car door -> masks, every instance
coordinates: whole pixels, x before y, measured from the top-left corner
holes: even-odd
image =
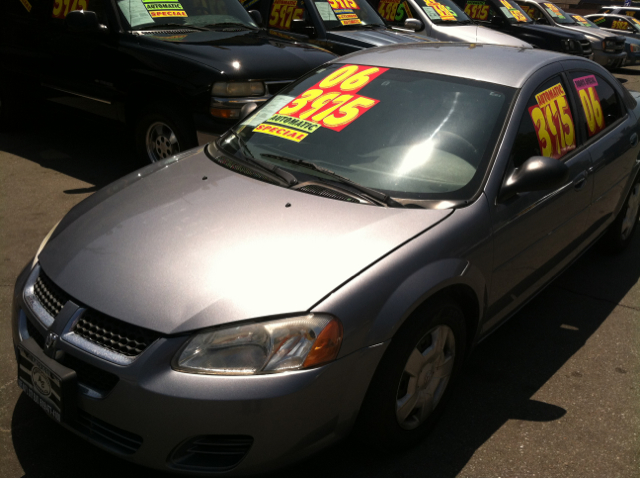
[[[578,98],[580,119],[587,134],[586,145],[590,151],[592,162],[590,173],[594,178],[593,203],[588,221],[589,228],[597,232],[601,232],[612,219],[618,206],[623,199],[626,181],[634,166],[640,149],[637,119],[628,110],[618,88],[613,86],[607,78],[597,71],[586,69],[582,63],[578,68],[568,67],[567,73],[573,94]]]
[[[494,191],[486,193],[491,202],[494,243],[494,265],[489,297],[489,317],[494,316],[483,328],[489,329],[523,302],[574,256],[583,242],[594,181],[587,175],[591,164],[590,152],[583,145],[583,133],[576,122],[577,114],[575,102],[568,89],[569,85],[565,77],[558,71],[551,75],[535,75],[524,87],[511,121],[513,126],[503,143],[508,160],[502,170],[494,172],[499,176],[498,185],[494,184]],[[500,186],[505,178],[532,156],[548,156],[565,163],[569,170],[569,176],[563,184],[548,190],[527,192],[505,197],[500,196]],[[557,63],[556,70],[562,69]]]
[[[117,112],[115,106],[118,93],[115,87],[115,79],[123,65],[118,49],[118,38],[119,28],[112,5],[108,0],[54,0],[51,15],[51,34],[45,48],[48,64],[42,75],[42,83],[47,89],[49,98],[60,103],[111,118],[117,119]],[[70,31],[65,21],[67,14],[76,9],[96,12],[100,23],[107,28],[103,32],[78,33]]]

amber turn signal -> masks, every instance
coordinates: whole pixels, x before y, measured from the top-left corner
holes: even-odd
[[[239,119],[240,115],[240,109],[228,109],[214,108],[210,108],[210,114],[215,117],[226,119]]]
[[[342,325],[338,319],[333,318],[321,332],[318,336],[312,348],[303,364],[303,368],[315,367],[330,362],[336,358],[340,349],[343,336],[343,329]]]

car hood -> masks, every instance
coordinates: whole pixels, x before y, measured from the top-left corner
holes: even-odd
[[[584,33],[585,35],[594,37],[600,39],[612,39],[619,36],[616,34],[599,29],[588,27],[575,25],[571,26],[565,26],[564,28],[570,29],[577,32]]]
[[[142,36],[138,41],[144,46],[187,58],[213,68],[230,79],[260,79],[264,80],[277,79],[295,79],[321,64],[335,58],[335,55],[323,49],[310,44],[293,42],[267,35],[264,31],[257,32],[243,30],[236,32],[220,32],[216,31],[184,33],[151,34]]]
[[[457,26],[443,26],[437,31],[448,40],[475,43],[495,44],[504,45],[527,48],[533,48],[531,44],[515,37],[480,25],[461,25]]]
[[[513,25],[522,31],[523,30],[535,35],[535,34],[539,35],[542,34],[547,37],[556,37],[564,39],[583,40],[587,39],[582,33],[565,28],[560,28],[546,25],[522,24]]]
[[[127,322],[166,334],[173,334],[236,321],[305,311],[380,258],[447,217],[452,211],[403,208],[389,208],[349,203],[294,191],[240,175],[216,164],[200,149],[188,151],[189,157],[143,169],[103,189],[77,206],[63,219],[39,257],[43,270],[59,287],[80,303]]]
[[[381,28],[376,30],[359,30],[331,31],[327,32],[327,38],[331,40],[349,44],[362,48],[385,46],[397,44],[433,41],[433,39],[407,33],[396,32],[391,29],[385,29]]]

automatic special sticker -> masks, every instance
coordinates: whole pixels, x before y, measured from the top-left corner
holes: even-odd
[[[374,79],[389,69],[356,65],[345,65],[311,87],[292,100],[277,111],[275,115],[255,127],[252,131],[283,138],[292,141],[299,142],[322,127],[339,132],[377,104],[378,100],[356,94]]]
[[[529,113],[534,125],[542,156],[558,159],[565,155],[570,151],[576,148],[575,127],[564,89],[559,83],[535,95],[537,104],[528,109]]]
[[[180,2],[176,0],[164,0],[160,1],[156,0],[143,0],[143,4],[152,18],[165,17],[186,17],[188,16]]]
[[[590,137],[596,134],[605,127],[603,112],[598,94],[595,88],[598,84],[595,75],[589,75],[572,80],[580,98],[587,122],[588,129],[588,133]]]

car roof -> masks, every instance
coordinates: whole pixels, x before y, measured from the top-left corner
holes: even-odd
[[[574,56],[547,50],[515,47],[491,44],[455,43],[418,43],[412,44],[395,45],[362,50],[336,59],[333,63],[355,63],[367,65],[427,72],[488,82],[516,88],[520,88],[533,73],[544,66],[557,61],[581,58]]]
[[[628,7],[617,5],[613,6],[602,6],[601,9],[616,9],[633,10],[640,11],[640,7],[636,7],[630,6]]]
[[[630,16],[624,15],[621,13],[595,13],[593,14],[586,15],[583,17],[587,18],[592,17],[614,17],[631,18],[635,18]]]

